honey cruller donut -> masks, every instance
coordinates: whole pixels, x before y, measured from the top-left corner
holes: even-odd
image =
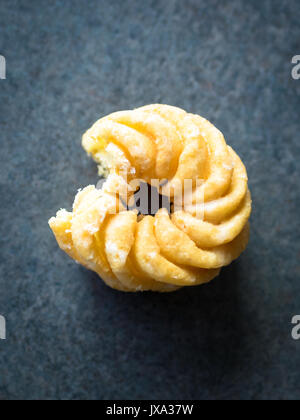
[[[115,289],[128,292],[147,291],[172,292],[183,286],[194,286],[209,282],[219,274],[221,268],[229,264],[245,250],[249,237],[249,219],[251,212],[251,200],[246,169],[237,154],[227,145],[221,132],[209,122],[200,116],[187,113],[181,109],[165,105],[150,105],[131,111],[116,112],[96,122],[83,136],[83,147],[99,165],[99,171],[107,177],[101,191],[92,185],[77,193],[72,212],[61,210],[48,222],[61,249],[79,263],[98,274],[106,284]],[[171,214],[162,207],[155,216],[141,215],[135,210],[129,210],[128,204],[140,183],[135,180],[142,180],[151,185],[155,179],[161,194],[168,194],[173,203],[177,202],[186,180],[191,180],[191,191],[188,206],[174,207]],[[201,203],[201,218],[198,212]]]

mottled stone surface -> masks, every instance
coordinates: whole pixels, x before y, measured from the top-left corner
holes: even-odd
[[[208,1],[192,0],[98,0],[80,1],[0,0],[0,53],[7,59],[7,80],[0,80],[0,221],[0,313],[7,319],[7,341],[0,341],[0,399],[214,399],[300,398],[300,342],[291,340],[291,317],[300,313],[300,249],[299,228],[300,130],[299,107],[300,82],[291,78],[291,57],[300,53],[300,6],[297,0]],[[76,265],[59,250],[46,222],[61,207],[70,208],[76,189],[97,181],[97,169],[80,147],[81,134],[99,117],[116,110],[131,108],[154,102],[160,102],[178,106],[207,117],[223,131],[227,140],[240,154],[247,165],[254,202],[251,243],[246,253],[208,286],[183,290],[171,295],[147,294],[124,294],[108,289],[95,275]]]

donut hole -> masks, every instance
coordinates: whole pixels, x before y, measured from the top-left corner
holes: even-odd
[[[129,206],[128,204],[127,209],[130,210],[137,210],[140,217],[149,215],[154,217],[158,211],[163,208],[167,210],[170,215],[172,211],[172,203],[168,197],[164,195],[160,194],[157,188],[148,184],[142,181],[139,188],[133,197],[133,203]]]

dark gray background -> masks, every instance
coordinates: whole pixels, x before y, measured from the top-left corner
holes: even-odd
[[[222,1],[176,0],[147,1],[123,0],[82,1],[0,0],[0,53],[7,58],[7,80],[0,80],[0,203],[0,313],[7,318],[7,341],[0,341],[0,399],[225,399],[300,398],[300,343],[291,339],[291,317],[300,313],[299,164],[299,106],[300,82],[291,78],[291,58],[300,52],[300,2],[295,0]],[[95,275],[76,265],[59,250],[46,221],[61,207],[70,208],[77,189],[97,181],[97,169],[80,147],[82,133],[98,118],[112,111],[131,108],[154,102],[168,103],[207,117],[223,131],[229,144],[235,148],[247,165],[254,204],[251,241],[247,252],[215,281],[204,287],[185,289],[174,294],[124,294],[108,289]]]

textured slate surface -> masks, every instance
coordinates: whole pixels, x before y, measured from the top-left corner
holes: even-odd
[[[0,342],[0,399],[114,399],[293,398],[300,397],[300,343],[291,340],[291,317],[300,312],[299,179],[300,175],[299,110],[300,82],[291,79],[291,57],[300,53],[300,8],[297,0],[221,1],[177,0],[145,1],[124,0],[82,1],[0,0],[0,53],[7,58],[7,80],[0,80],[0,198],[0,313],[6,317],[8,339]],[[99,117],[116,110],[131,108],[154,102],[172,104],[207,117],[223,131],[228,141],[240,154],[247,165],[254,202],[251,242],[247,252],[210,285],[194,289],[186,289],[171,295],[142,294],[128,295],[110,290],[93,274],[74,264],[58,248],[46,222],[61,207],[70,208],[76,189],[97,181],[96,168],[80,148],[81,134]]]

